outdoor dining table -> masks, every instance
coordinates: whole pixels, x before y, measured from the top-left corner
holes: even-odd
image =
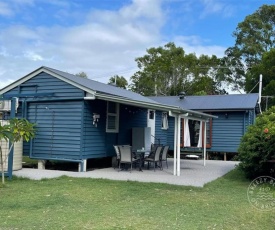
[[[144,162],[145,154],[146,153],[150,151],[143,149],[138,149],[135,151],[135,155],[139,158],[139,171],[142,171],[142,167],[144,166]]]

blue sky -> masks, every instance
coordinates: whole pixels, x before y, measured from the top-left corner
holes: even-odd
[[[87,73],[89,78],[106,83],[110,77],[116,74],[124,76],[128,79],[137,70],[135,58],[145,55],[147,48],[161,46],[169,42],[174,42],[188,53],[215,55],[222,57],[226,48],[234,45],[232,34],[239,22],[243,21],[246,16],[253,13],[263,4],[275,4],[274,0],[163,0],[0,0],[0,88],[29,73],[43,65],[65,71],[74,74],[83,71]]]

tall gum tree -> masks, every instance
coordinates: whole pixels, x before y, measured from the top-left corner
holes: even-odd
[[[178,47],[173,43],[167,43],[164,47],[160,47],[147,49],[147,53],[142,57],[136,58],[137,65],[140,70],[135,73],[131,78],[132,83],[131,86],[131,90],[147,96],[170,95],[177,95],[184,90],[188,95],[199,94],[217,94],[225,92],[220,89],[221,85],[221,78],[218,79],[217,69],[213,67],[219,65],[220,61],[216,56],[212,56],[202,55],[198,58],[194,53],[186,54],[182,47]],[[204,84],[197,84],[203,80]]]
[[[263,110],[268,109],[270,106],[275,105],[275,49],[271,49],[270,51],[263,54],[262,60],[259,64],[255,65],[249,70],[247,74],[247,78],[245,88],[247,92],[251,91],[252,92],[258,92],[258,87],[254,87],[257,83],[259,80],[259,75],[261,74],[263,75],[262,86],[262,95],[265,96],[262,101],[263,101]]]
[[[263,55],[275,47],[275,5],[262,5],[259,9],[252,14],[245,17],[244,21],[239,23],[236,29],[233,33],[233,37],[235,37],[235,44],[233,47],[229,47],[225,52],[225,56],[223,59],[224,65],[228,67],[222,72],[226,77],[227,81],[234,84],[233,90],[246,89],[247,93],[247,85],[246,81],[250,81],[251,69],[256,65],[261,63]]]

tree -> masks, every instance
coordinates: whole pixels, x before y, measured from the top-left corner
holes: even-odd
[[[88,76],[85,72],[81,71],[83,72],[80,72],[74,75],[84,78],[86,78],[87,80]]]
[[[186,54],[182,47],[178,47],[173,43],[168,43],[163,47],[151,48],[147,50],[147,54],[142,57],[135,58],[139,69],[131,78],[132,82],[131,89],[134,91],[146,96],[157,95],[177,95],[183,91],[190,95],[203,91],[208,94],[216,94],[224,91],[220,90],[222,86],[220,79],[218,81],[217,69],[215,68],[221,61],[214,55],[210,57],[206,55],[202,55],[198,58],[194,53]],[[194,84],[202,81],[207,82],[207,86],[203,84]]]
[[[3,125],[0,124],[0,139],[2,144],[2,140],[8,141],[12,144],[11,145],[6,156],[4,160],[1,144],[0,147],[0,158],[1,162],[2,180],[2,184],[6,183],[5,182],[4,171],[4,164],[7,160],[12,148],[14,145],[14,143],[19,141],[22,139],[28,142],[29,140],[35,136],[35,131],[34,127],[35,125],[29,122],[25,119],[20,119],[14,118],[10,120],[9,119],[9,124]]]
[[[114,75],[116,76],[111,77],[109,80],[108,84],[113,84],[117,86],[118,87],[125,89],[127,89],[128,83],[126,79],[122,76]]]
[[[264,75],[263,76],[262,87],[262,95],[265,96],[275,96],[275,49],[271,49],[270,51],[263,54],[263,58],[259,64],[255,65],[249,70],[247,74],[247,78],[245,86],[245,88],[247,92],[251,91],[252,92],[258,92],[258,87],[254,87],[258,84],[260,74]],[[269,105],[275,105],[275,98],[271,99],[269,99],[268,104]]]
[[[132,82],[132,90],[136,92],[140,93],[146,96],[153,95],[164,95],[177,94],[177,92],[183,91],[183,86],[187,80],[187,75],[189,74],[185,71],[184,64],[185,54],[184,50],[180,47],[176,47],[174,43],[168,43],[163,47],[151,48],[147,50],[147,54],[142,57],[136,58],[137,65],[140,70],[134,74],[131,78]],[[192,57],[190,57],[190,62],[192,62]]]
[[[263,54],[264,53],[275,47],[275,5],[262,5],[256,12],[252,14],[247,16],[243,22],[239,23],[236,29],[233,33],[233,35],[236,39],[235,45],[233,51],[237,56],[241,56],[242,58],[248,66],[251,66],[258,63],[261,59]]]
[[[252,14],[247,16],[244,21],[239,23],[236,29],[233,33],[233,35],[235,38],[235,44],[233,47],[229,47],[225,52],[226,56],[223,60],[228,68],[227,75],[227,81],[235,84],[235,89],[243,89],[245,85],[246,77],[246,72],[255,65],[259,64],[261,61],[264,53],[269,51],[273,48],[275,48],[275,5],[262,5],[257,11]]]
[[[275,176],[275,172],[272,169],[272,165],[268,162],[275,159],[275,151],[274,153],[275,145],[275,128],[274,124],[275,120],[275,107],[273,106],[272,108],[257,117],[255,124],[249,126],[248,130],[242,138],[238,151],[239,155],[238,156],[241,162],[239,166],[246,173],[247,177],[252,178],[265,175]]]
[[[234,52],[230,47],[226,52],[226,56],[221,59],[220,65],[218,70],[217,75],[221,79],[229,86],[232,91],[236,91],[241,92],[244,88],[244,87],[246,80],[245,75],[248,69],[244,63],[238,56],[234,54]]]

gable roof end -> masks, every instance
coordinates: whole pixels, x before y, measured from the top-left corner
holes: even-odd
[[[42,66],[32,72],[0,90],[0,94],[3,94],[43,72],[48,73],[48,74],[76,87],[94,96],[99,99],[121,103],[146,108],[159,110],[164,111],[169,111],[173,112],[177,114],[181,114],[188,113],[200,119],[206,119],[216,117],[206,114],[200,112],[192,111],[188,109],[179,107],[180,106],[158,102],[147,97],[145,97],[137,93],[114,86],[102,83],[89,79],[83,78],[78,76],[54,69],[48,67]]]

